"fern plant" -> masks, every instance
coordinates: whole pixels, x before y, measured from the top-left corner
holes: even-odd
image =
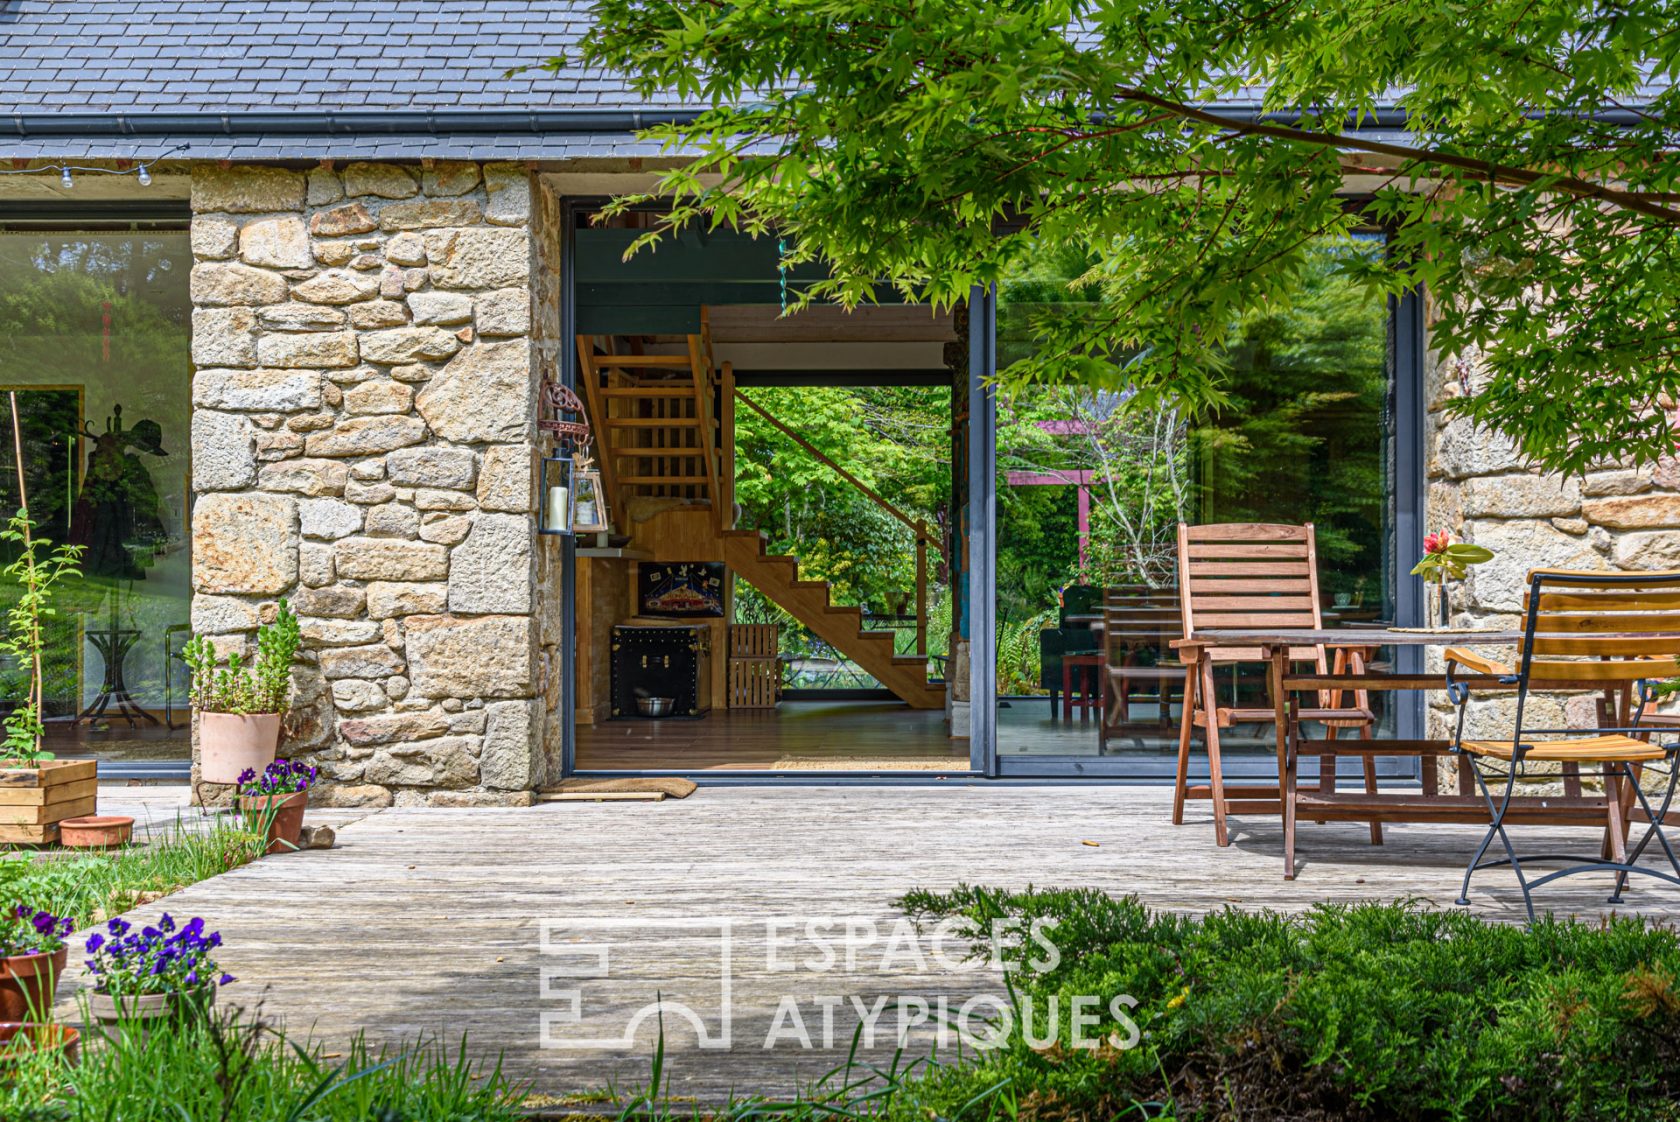
[[[57,614],[52,605],[53,588],[63,578],[80,576],[78,565],[82,546],[62,545],[48,551],[52,541],[34,535],[35,524],[28,516],[27,508],[20,508],[0,532],[0,540],[19,545],[19,556],[3,570],[15,581],[21,590],[17,600],[6,610],[6,629],[0,637],[0,652],[11,656],[29,681],[27,698],[4,719],[5,737],[0,756],[30,765],[52,760],[55,755],[41,748],[45,729],[42,720],[43,694],[42,660],[44,645],[43,620]]]
[[[209,638],[195,635],[183,646],[183,658],[191,672],[190,693],[192,704],[202,712],[238,714],[283,714],[289,707],[291,681],[290,672],[300,641],[299,623],[285,599],[280,599],[275,619],[258,629],[256,657],[248,662],[240,652],[231,652],[224,661]]]

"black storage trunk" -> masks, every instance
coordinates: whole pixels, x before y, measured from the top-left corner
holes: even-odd
[[[671,624],[654,626],[615,625],[612,632],[611,692],[612,718],[640,718],[636,698],[643,696],[674,698],[671,716],[699,716],[709,710],[709,630],[708,626]]]

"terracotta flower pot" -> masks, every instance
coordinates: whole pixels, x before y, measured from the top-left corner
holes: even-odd
[[[259,827],[265,817],[269,818],[266,854],[293,852],[300,848],[301,830],[309,792],[303,791],[285,795],[241,796],[239,803],[253,827]]]
[[[66,1063],[72,1065],[78,1063],[80,1033],[78,1029],[67,1025],[31,1022],[0,1022],[0,1071],[24,1052],[38,1050],[50,1050],[59,1052]]]
[[[237,783],[242,772],[249,770],[259,774],[276,757],[281,721],[280,714],[245,715],[202,711],[199,717],[200,779],[205,782],[228,784]]]
[[[98,849],[109,848],[126,844],[131,840],[134,821],[133,817],[118,815],[101,816],[95,815],[63,820],[60,824],[60,844],[66,847]]]
[[[55,998],[58,981],[65,969],[68,948],[61,948],[53,953],[14,956],[0,960],[0,1021],[7,1022],[43,1021],[49,1019]]]
[[[208,1016],[216,1000],[217,989],[216,985],[203,985],[195,989],[114,997],[98,991],[89,994],[88,1005],[90,1015],[105,1035],[115,1034],[125,1038],[135,1036],[142,1042],[154,1031],[162,1030],[178,1024],[200,1020]]]

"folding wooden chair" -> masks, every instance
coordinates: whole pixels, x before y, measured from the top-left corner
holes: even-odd
[[[1179,652],[1185,665],[1184,702],[1181,715],[1173,813],[1173,824],[1181,824],[1186,799],[1212,799],[1217,845],[1229,845],[1228,813],[1282,813],[1287,750],[1285,729],[1276,729],[1279,778],[1275,784],[1228,785],[1224,781],[1221,757],[1221,732],[1241,723],[1276,724],[1275,707],[1219,704],[1215,668],[1263,662],[1261,648],[1194,644],[1197,628],[1246,628],[1308,631],[1322,628],[1313,525],[1249,524],[1241,523],[1192,526],[1178,524],[1178,571],[1184,641]],[[1355,692],[1352,705],[1344,705],[1341,693],[1320,692],[1319,707],[1301,710],[1300,719],[1324,723],[1333,741],[1341,730],[1358,730],[1362,739],[1370,738],[1374,719],[1364,690]],[[1365,653],[1362,648],[1336,649],[1333,668],[1325,643],[1290,648],[1291,661],[1311,663],[1318,672],[1362,673]],[[1191,786],[1186,777],[1194,728],[1204,731],[1211,782]],[[1329,793],[1336,786],[1335,756],[1321,756],[1320,787]],[[1375,759],[1362,754],[1366,791],[1376,793]],[[1370,823],[1372,844],[1382,843],[1381,823]]]
[[[1680,676],[1680,572],[1617,573],[1538,570],[1531,573],[1525,604],[1524,633],[1516,669],[1458,648],[1446,651],[1448,693],[1458,712],[1453,748],[1471,769],[1490,816],[1489,828],[1468,865],[1457,904],[1467,905],[1470,879],[1480,869],[1509,865],[1516,876],[1530,920],[1535,917],[1532,890],[1561,877],[1592,871],[1615,872],[1615,888],[1608,902],[1618,904],[1629,873],[1639,872],[1680,886],[1680,859],[1661,829],[1675,794],[1680,739],[1669,733],[1668,743],[1653,743],[1654,728],[1641,723],[1656,696],[1649,682]],[[1518,783],[1536,763],[1600,767],[1604,775],[1605,843],[1599,854],[1517,854],[1505,829]],[[1530,690],[1612,691],[1617,704],[1605,707],[1615,718],[1613,726],[1589,730],[1538,727],[1525,720]],[[1511,739],[1467,740],[1462,736],[1472,689],[1454,676],[1460,667],[1477,674],[1499,676],[1502,685],[1517,687]],[[1668,770],[1656,810],[1639,782],[1644,769],[1655,765]],[[1668,869],[1641,867],[1638,861],[1654,840],[1666,858]],[[1530,878],[1523,862],[1566,862],[1565,867]],[[1630,850],[1626,845],[1636,806],[1647,828]],[[1484,859],[1496,839],[1506,856]]]

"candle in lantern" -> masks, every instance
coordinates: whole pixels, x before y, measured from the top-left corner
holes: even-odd
[[[545,524],[550,530],[567,531],[571,529],[568,511],[568,488],[559,484],[548,487]]]

